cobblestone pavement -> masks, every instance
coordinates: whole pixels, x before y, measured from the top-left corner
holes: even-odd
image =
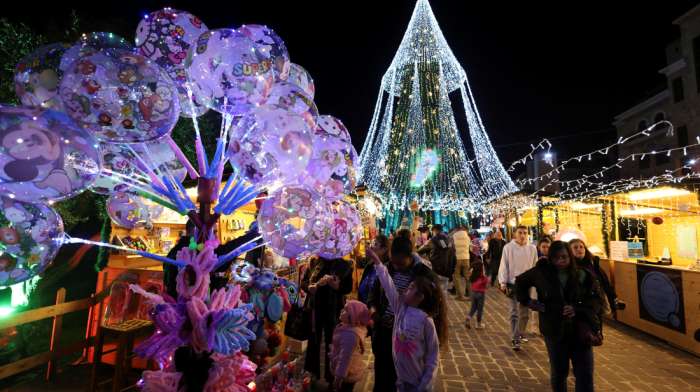
[[[453,295],[447,300],[450,317],[450,353],[442,355],[435,392],[486,391],[513,391],[518,392],[549,391],[549,363],[543,339],[527,335],[531,342],[523,345],[520,352],[513,352],[510,347],[507,299],[493,288],[488,290],[483,319],[486,329],[465,329],[464,322],[470,306],[470,301],[461,302],[455,301]],[[597,391],[662,391],[687,392],[700,390],[700,359],[655,338],[611,320],[604,320],[605,344],[595,348],[595,382]],[[365,376],[355,387],[356,392],[372,391],[374,378],[373,359],[370,342],[368,338],[364,359],[367,365]],[[574,391],[573,371],[569,379],[569,390]]]

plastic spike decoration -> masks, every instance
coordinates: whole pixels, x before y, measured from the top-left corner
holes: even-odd
[[[223,288],[209,292],[210,276],[218,261],[213,247],[206,247],[200,252],[186,248],[177,253],[177,259],[184,264],[177,277],[178,302],[167,295],[162,296],[147,292],[137,285],[131,285],[130,289],[147,297],[146,303],[151,306],[149,314],[157,329],[153,335],[133,349],[140,358],[156,360],[162,370],[145,372],[140,383],[145,391],[162,392],[176,391],[183,373],[175,371],[174,359],[177,348],[186,347],[196,353],[207,353],[214,362],[210,369],[204,391],[248,391],[247,384],[253,381],[256,366],[239,352],[250,348],[249,340],[253,340],[257,337],[246,325],[252,318],[252,304],[239,305],[242,287],[229,285]]]
[[[360,158],[359,179],[382,204],[386,212],[394,210],[407,210],[410,203],[417,202],[421,210],[474,211],[489,201],[504,197],[517,189],[500,162],[489,140],[475,105],[465,72],[455,57],[443,35],[427,0],[418,0],[410,22],[397,53],[382,80],[382,84],[370,128]],[[476,155],[469,159],[455,122],[449,94],[457,89],[461,91],[471,139]],[[388,95],[382,114],[383,95],[386,91]]]

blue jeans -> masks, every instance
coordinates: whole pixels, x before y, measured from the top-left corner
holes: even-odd
[[[471,297],[471,308],[469,314],[470,319],[476,311],[477,314],[477,323],[481,323],[483,311],[485,300],[485,293],[476,291],[473,291]]]
[[[575,334],[572,324],[567,324],[565,328],[562,340],[558,342],[545,336],[544,338],[549,358],[551,371],[550,381],[551,387],[553,392],[567,392],[567,380],[569,372],[569,363],[571,363],[576,381],[575,386],[575,392],[594,392],[593,378],[594,372],[594,366],[593,347],[580,343]]]

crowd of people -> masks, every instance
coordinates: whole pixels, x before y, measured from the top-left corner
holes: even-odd
[[[485,329],[484,306],[488,289],[492,287],[507,297],[509,312],[511,349],[519,352],[528,341],[526,332],[544,339],[551,366],[550,384],[553,391],[566,391],[570,363],[576,380],[576,391],[593,391],[593,346],[602,343],[602,316],[626,307],[619,300],[605,272],[600,267],[598,257],[593,256],[580,238],[567,242],[541,238],[536,246],[528,242],[528,228],[520,225],[514,229],[512,242],[506,243],[500,230],[485,236],[490,249],[478,257],[470,243],[477,236],[466,226],[457,227],[446,234],[441,225],[434,224],[429,241],[415,250],[411,231],[403,229],[387,236],[378,235],[365,245],[367,264],[358,285],[358,301],[347,301],[346,296],[352,292],[354,263],[350,260],[313,258],[300,286],[308,294],[305,306],[311,318],[311,335],[306,353],[305,369],[319,376],[318,390],[325,390],[324,378],[330,390],[351,391],[364,373],[363,357],[366,337],[370,336],[375,369],[374,392],[407,391],[432,391],[439,366],[440,350],[448,350],[449,328],[446,299],[451,293],[456,301],[471,301],[469,313],[465,321],[466,328]],[[324,375],[320,377],[320,350],[323,339],[326,349]]]

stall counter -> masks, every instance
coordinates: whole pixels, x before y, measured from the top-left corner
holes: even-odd
[[[650,264],[642,264],[635,261],[623,261],[601,260],[601,267],[609,272],[619,299],[627,304],[627,309],[615,312],[618,321],[643,331],[696,354],[700,355],[700,343],[694,340],[694,332],[700,328],[700,272],[690,270],[677,266],[665,266]]]

